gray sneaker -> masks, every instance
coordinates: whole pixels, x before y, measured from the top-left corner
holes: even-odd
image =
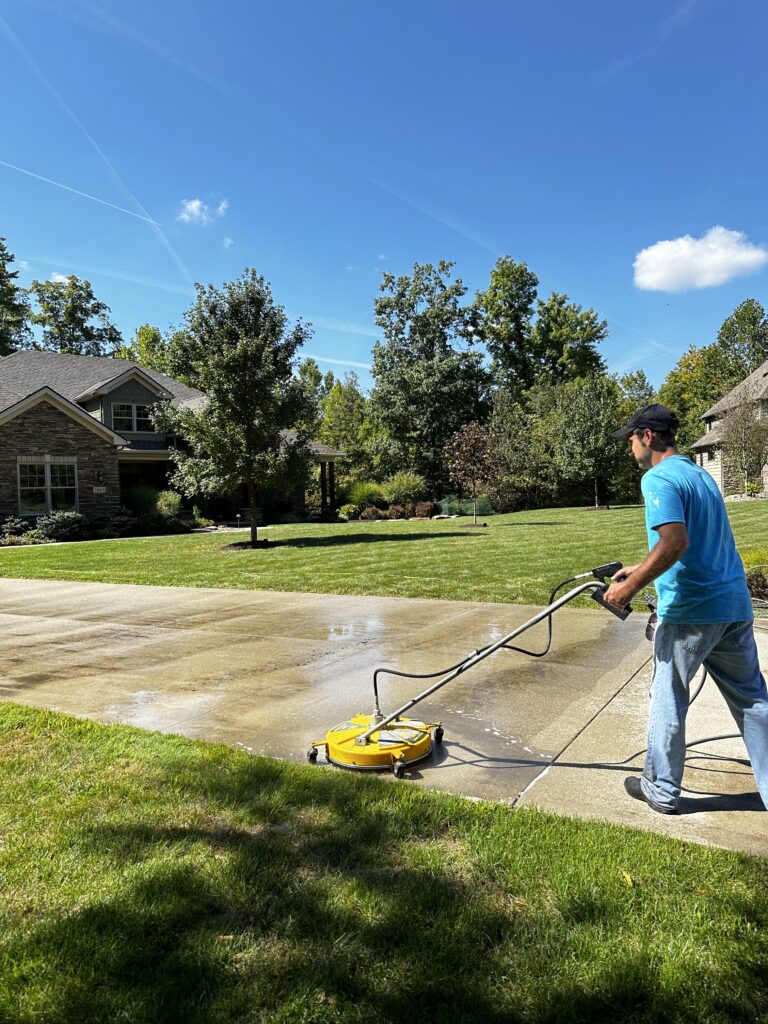
[[[655,801],[646,795],[642,788],[640,777],[630,776],[625,778],[624,783],[624,787],[627,793],[633,798],[647,804],[650,808],[658,813],[668,815],[673,815],[678,813],[677,808],[666,806]]]

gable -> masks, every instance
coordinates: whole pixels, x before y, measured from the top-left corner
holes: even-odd
[[[44,387],[12,405],[0,411],[0,426],[33,409],[43,403],[50,405],[84,427],[97,434],[116,447],[122,447],[128,443],[126,439],[103,424],[77,405],[71,402],[50,388]]]

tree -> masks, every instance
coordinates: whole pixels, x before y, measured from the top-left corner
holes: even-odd
[[[161,332],[158,328],[148,324],[144,324],[137,328],[132,341],[127,345],[121,344],[113,353],[115,357],[133,361],[145,368],[163,373],[167,373],[167,344]]]
[[[464,426],[450,437],[445,446],[445,458],[451,480],[460,488],[469,492],[473,501],[473,522],[477,526],[477,498],[482,489],[487,489],[500,475],[500,464],[498,456],[496,440],[491,430],[476,421],[472,421]]]
[[[375,384],[371,398],[373,416],[389,435],[404,446],[408,465],[425,477],[434,496],[440,494],[446,481],[443,450],[446,440],[464,423],[484,417],[487,405],[489,378],[479,351],[474,351],[469,330],[471,311],[460,304],[466,290],[460,279],[451,280],[452,262],[440,261],[437,266],[414,264],[412,276],[384,274],[380,289],[383,294],[374,303],[376,323],[383,329],[385,343],[377,342],[373,351],[373,373]]]
[[[119,330],[109,320],[109,307],[94,296],[90,282],[80,279],[74,275],[69,275],[64,281],[32,281],[30,293],[36,298],[39,308],[31,317],[33,323],[43,328],[42,342],[33,342],[33,347],[69,354],[100,356],[109,355],[123,343]]]
[[[491,273],[489,288],[476,296],[476,307],[480,310],[483,332],[491,358],[493,375],[497,382],[515,392],[529,388],[535,381],[539,368],[537,358],[531,344],[532,319],[539,278],[523,262],[517,263],[508,255],[498,259]]]
[[[321,410],[321,422],[317,438],[325,445],[344,452],[346,456],[346,466],[351,476],[360,478],[369,474],[371,466],[367,455],[364,434],[364,430],[368,414],[368,401],[359,386],[357,375],[349,371],[342,380],[334,380],[322,401]]]
[[[296,427],[302,430],[311,438],[317,439],[322,420],[322,404],[334,382],[334,375],[330,372],[323,375],[316,361],[312,357],[307,357],[299,363],[297,371],[297,378],[306,395],[307,415]]]
[[[745,378],[768,358],[768,317],[762,305],[756,299],[748,299],[743,301],[721,325],[717,338],[717,345],[730,355],[733,364],[733,374],[741,379]]]
[[[506,255],[496,262],[487,291],[477,294],[475,305],[480,317],[481,331],[491,353],[494,376],[499,386],[508,389],[515,399],[545,376],[555,382],[604,372],[605,366],[596,346],[608,336],[607,322],[599,321],[594,310],[584,310],[565,295],[554,292],[545,302],[537,297],[538,278],[524,263],[517,263]]]
[[[592,482],[595,508],[601,504],[600,494],[623,452],[611,434],[619,425],[615,411],[621,396],[619,385],[614,378],[604,375],[596,375],[562,383],[557,390],[557,406],[559,421],[554,439],[554,455],[560,472],[565,479]]]
[[[735,401],[723,418],[719,426],[723,452],[727,464],[738,473],[743,487],[743,493],[749,493],[750,485],[761,477],[763,468],[768,462],[768,420],[757,417],[756,396],[745,383],[734,396]]]
[[[30,309],[26,291],[15,283],[19,272],[9,269],[15,258],[7,249],[4,237],[0,237],[0,357],[7,355],[19,348],[25,347],[31,338],[30,319]]]
[[[495,392],[490,427],[496,439],[498,453],[502,466],[501,476],[491,487],[491,497],[497,507],[505,509],[534,508],[550,504],[556,495],[559,482],[559,475],[554,456],[554,441],[560,420],[556,403],[557,389],[546,379],[528,389],[520,400],[516,400],[508,390],[500,389]]]
[[[226,284],[222,290],[197,284],[197,299],[186,315],[183,331],[177,332],[169,349],[169,370],[174,377],[183,372],[190,384],[205,393],[209,401],[202,406],[175,408],[167,404],[157,418],[158,427],[176,432],[188,443],[189,451],[172,450],[175,467],[172,483],[187,495],[232,493],[244,485],[251,508],[251,546],[257,546],[256,512],[258,491],[284,486],[306,478],[309,455],[304,434],[286,432],[307,414],[306,395],[292,370],[297,351],[311,335],[309,326],[300,321],[289,330],[284,309],[275,303],[268,283],[254,269],[246,269],[237,281]]]
[[[677,434],[678,446],[684,453],[690,454],[690,447],[703,433],[702,416],[707,410],[735,387],[744,378],[740,369],[736,369],[728,352],[716,343],[701,347],[691,346],[680,358],[659,389],[658,400],[674,410],[681,422]]]
[[[639,370],[617,378],[621,395],[614,411],[614,416],[617,426],[626,424],[635,412],[654,401],[654,390],[643,371]],[[632,501],[638,501],[640,496],[640,487],[641,471],[636,461],[621,443],[612,438],[611,442],[618,451],[624,449],[626,456],[620,458],[611,476],[610,487],[613,494]]]
[[[554,382],[572,380],[605,373],[605,363],[595,347],[608,335],[607,321],[598,321],[596,313],[591,309],[585,311],[577,304],[569,301],[567,295],[553,292],[547,301],[537,300],[537,318],[532,333],[533,348],[540,362],[540,373],[546,375]]]

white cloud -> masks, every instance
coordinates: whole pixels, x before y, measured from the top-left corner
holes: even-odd
[[[222,199],[212,212],[206,203],[200,199],[183,199],[176,219],[184,223],[202,225],[210,224],[214,217],[220,218],[224,216],[228,208],[229,204],[227,199]]]
[[[234,245],[234,241],[230,236],[225,236],[223,240],[223,248],[226,250],[230,248]]]
[[[729,230],[721,226],[714,226],[699,239],[686,235],[675,239],[660,241],[638,252],[634,262],[634,282],[639,289],[672,292],[717,286],[739,276],[757,271],[768,262],[768,250],[749,242],[743,232]]]
[[[377,260],[380,261],[385,261],[389,259],[387,255],[382,253],[377,256]]]
[[[49,280],[56,283],[65,283],[68,279],[67,275],[62,274],[58,272],[53,272],[51,275]]]
[[[21,260],[20,259],[19,264],[20,269],[25,270],[29,270],[30,268],[30,263],[25,260]]]
[[[210,223],[211,217],[206,205],[201,199],[193,199],[191,200],[183,199],[176,219],[184,223],[197,224],[205,224]]]

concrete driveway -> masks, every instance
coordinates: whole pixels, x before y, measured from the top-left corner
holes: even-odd
[[[372,710],[372,672],[379,664],[414,673],[432,672],[505,635],[538,610],[530,607],[456,602],[16,580],[0,580],[0,696],[109,723],[117,722],[236,745],[253,752],[302,761],[310,742],[355,712]],[[606,612],[567,608],[555,615],[552,652],[539,661],[502,650],[425,701],[414,714],[443,721],[446,740],[433,759],[407,773],[415,783],[481,798],[536,805],[558,813],[603,818],[710,843],[768,854],[768,814],[762,811],[749,768],[722,756],[745,757],[741,741],[711,744],[691,754],[685,784],[699,795],[686,798],[679,818],[664,818],[625,796],[622,783],[627,772],[641,768],[642,756],[618,765],[643,747],[651,652],[639,613],[623,623]],[[690,737],[732,732],[734,727],[715,688],[709,682],[691,713]],[[382,708],[393,710],[428,685],[418,680],[385,679],[381,688]],[[518,644],[540,650],[546,635],[541,624],[518,639]]]

